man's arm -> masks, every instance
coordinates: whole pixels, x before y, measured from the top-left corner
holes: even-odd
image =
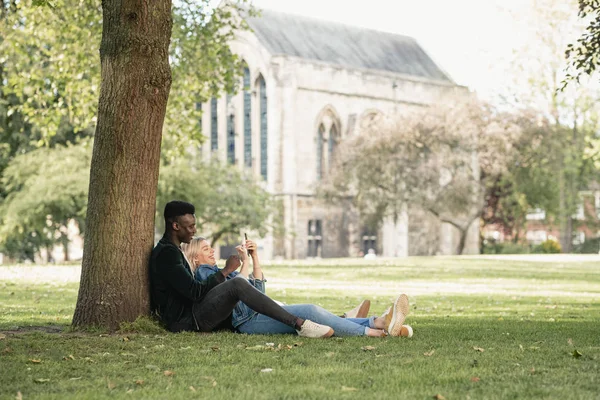
[[[216,273],[210,276],[204,281],[195,280],[184,264],[183,256],[178,249],[171,247],[166,247],[161,251],[156,260],[156,265],[157,271],[164,280],[180,294],[192,301],[196,301],[202,299],[210,289],[225,281],[225,276],[220,273]]]

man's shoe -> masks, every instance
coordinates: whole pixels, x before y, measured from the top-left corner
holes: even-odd
[[[413,330],[411,326],[407,325],[403,325],[401,328],[399,337],[400,336],[410,338],[413,336]]]
[[[328,326],[315,323],[309,320],[305,320],[300,330],[296,330],[299,336],[303,337],[312,338],[326,338],[330,337],[334,334],[334,330]]]
[[[345,318],[366,318],[368,315],[370,308],[370,300],[363,300],[358,306],[351,310],[343,314],[344,319]]]
[[[392,307],[390,312],[385,315],[385,321],[384,328],[390,336],[400,336],[402,326],[406,318],[409,313],[409,303],[408,298],[406,294],[401,294],[395,301]]]

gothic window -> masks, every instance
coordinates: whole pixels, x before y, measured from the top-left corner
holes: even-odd
[[[217,110],[218,103],[217,98],[212,97],[211,102],[211,151],[216,151],[218,148],[218,114]]]
[[[230,164],[235,164],[235,111],[232,100],[232,96],[228,94],[226,100],[227,108],[228,112],[227,121],[227,159]]]
[[[322,220],[308,220],[308,246],[307,257],[322,257]]]
[[[250,71],[247,66],[244,68],[243,87],[243,98],[244,120],[244,165],[247,167],[252,167],[252,139],[251,112],[252,112],[251,103]]]
[[[268,173],[267,165],[268,159],[267,145],[268,143],[267,119],[267,101],[266,84],[264,78],[260,75],[258,81],[258,87],[260,99],[260,171],[261,175],[266,182]]]
[[[317,180],[321,180],[323,176],[323,161],[324,155],[323,146],[325,131],[324,125],[320,125],[318,129],[316,148],[317,147],[316,153],[317,161]]]
[[[339,137],[338,130],[335,124],[331,126],[328,139],[328,151],[329,169],[332,169],[335,153],[336,148],[339,141]]]

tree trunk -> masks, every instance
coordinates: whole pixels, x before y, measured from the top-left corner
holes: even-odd
[[[168,53],[172,25],[171,0],[103,0],[103,33],[100,47],[101,83],[96,132],[92,158],[81,282],[72,325],[80,327],[99,326],[115,330],[122,321],[131,321],[149,312],[148,260],[154,239],[154,216],[162,130],[171,81]]]
[[[462,255],[466,244],[466,240],[469,226],[465,227],[467,228],[457,227],[460,233],[459,240],[459,242],[457,246],[457,255]]]

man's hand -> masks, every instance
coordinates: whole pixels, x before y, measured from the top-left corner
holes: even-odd
[[[225,268],[221,269],[221,273],[226,277],[231,273],[235,271],[240,267],[242,263],[237,255],[231,255],[227,260],[225,264]]]

